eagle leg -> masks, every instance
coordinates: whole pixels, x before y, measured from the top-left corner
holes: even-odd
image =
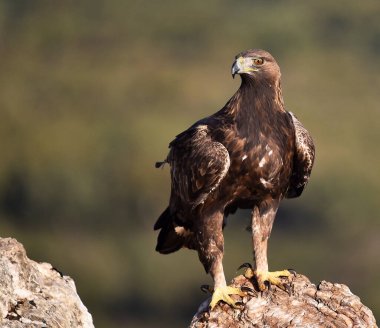
[[[210,304],[211,311],[221,300],[235,308],[237,308],[236,301],[232,299],[230,295],[235,294],[241,296],[247,296],[241,289],[229,286],[227,286],[222,263],[223,258],[224,240],[222,229],[223,223],[223,213],[219,211],[216,212],[203,217],[208,221],[204,224],[199,224],[197,234],[196,232],[198,247],[198,255],[205,268],[207,273],[210,273],[214,282],[213,295]],[[205,287],[200,289],[205,290]],[[210,288],[207,289],[211,292]]]
[[[214,288],[213,293],[209,307],[213,310],[216,305],[221,301],[226,303],[235,308],[237,308],[236,302],[230,295],[246,296],[247,294],[240,289],[232,286],[227,286],[223,270],[222,263],[222,259],[219,257],[217,257],[210,270],[210,273],[214,281]]]
[[[253,268],[246,264],[240,267],[247,267],[246,271],[244,275],[248,278],[255,278],[260,291],[263,291],[267,288],[265,283],[274,285],[284,290],[288,290],[281,279],[283,277],[287,278],[293,274],[288,270],[269,272],[268,268],[267,253],[268,241],[272,228],[275,216],[279,205],[279,201],[274,199],[265,201],[260,207],[254,207],[252,214],[252,237],[255,263],[255,267]]]

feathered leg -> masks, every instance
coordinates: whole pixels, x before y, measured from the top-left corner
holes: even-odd
[[[245,295],[240,289],[228,286],[227,286],[222,263],[224,248],[224,239],[222,230],[223,222],[223,212],[217,212],[210,215],[203,216],[205,221],[203,225],[201,221],[198,226],[199,230],[196,232],[198,247],[198,253],[200,260],[204,266],[207,273],[210,273],[214,282],[213,296],[209,306],[213,309],[219,301],[223,301],[234,307],[236,306],[235,301],[229,296],[232,294],[237,294],[241,296]]]
[[[281,288],[281,289],[285,289],[280,277],[287,277],[292,274],[287,270],[271,272],[268,271],[268,265],[267,254],[268,242],[274,221],[275,216],[279,205],[279,200],[269,200],[262,204],[258,207],[254,207],[252,214],[252,236],[254,256],[255,261],[254,270],[251,274],[251,276],[255,276],[260,290],[262,291],[266,289],[265,282],[268,282]]]

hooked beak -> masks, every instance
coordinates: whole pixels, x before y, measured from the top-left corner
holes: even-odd
[[[233,79],[237,73],[238,75],[239,70],[240,72],[240,66],[239,68],[238,62],[236,59],[232,66],[231,72]]]
[[[236,74],[249,73],[247,74],[254,72],[258,70],[254,67],[253,66],[252,59],[248,57],[240,57],[236,59],[232,66],[231,73],[233,78],[234,78]]]

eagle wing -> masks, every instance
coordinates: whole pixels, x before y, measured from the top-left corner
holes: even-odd
[[[295,132],[295,152],[293,162],[293,169],[289,185],[286,196],[288,198],[294,198],[300,196],[309,179],[313,165],[315,156],[315,147],[311,136],[302,124],[296,117],[293,113],[289,112],[294,126]]]
[[[170,144],[170,151],[167,160],[171,167],[172,185],[172,194],[174,197],[174,201],[178,200],[183,204],[188,204],[193,209],[204,202],[212,191],[216,189],[228,171],[230,164],[230,158],[227,149],[219,142],[212,140],[210,135],[208,125],[196,125],[185,131],[176,137]]]
[[[169,145],[170,149],[167,159],[163,162],[156,163],[156,167],[160,167],[165,163],[169,163],[171,168],[171,193],[169,206],[160,216],[157,220],[154,226],[155,230],[161,229],[158,238],[156,250],[164,254],[173,252],[185,246],[189,248],[193,248],[192,243],[191,232],[187,229],[191,224],[189,221],[192,215],[192,211],[198,206],[205,202],[208,197],[219,185],[227,173],[230,165],[230,159],[228,151],[223,144],[212,139],[208,125],[198,122],[187,130],[178,135]]]

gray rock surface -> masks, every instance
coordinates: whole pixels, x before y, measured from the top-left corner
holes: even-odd
[[[0,238],[0,327],[19,328],[23,327],[40,328],[70,328],[77,327],[90,328],[94,327],[91,315],[81,301],[76,291],[75,283],[69,276],[63,276],[48,263],[38,263],[29,259],[22,244],[11,238]]]
[[[202,304],[191,322],[190,328],[229,328],[234,327],[249,328],[253,327],[258,328],[283,328],[287,327],[298,328],[304,327],[311,328],[327,327],[332,328],[344,328],[351,327],[376,328],[376,322],[371,310],[361,303],[359,297],[354,295],[346,285],[323,281],[317,285],[311,283],[307,277],[297,274],[289,284],[289,291],[287,292],[277,287],[272,286],[271,290],[263,292],[250,292],[244,297],[232,296],[241,302],[240,309],[233,309],[229,305],[223,304],[216,306],[212,312],[208,310],[208,300]],[[250,280],[243,276],[237,276],[232,283],[237,287],[245,286],[254,290],[254,286]]]

